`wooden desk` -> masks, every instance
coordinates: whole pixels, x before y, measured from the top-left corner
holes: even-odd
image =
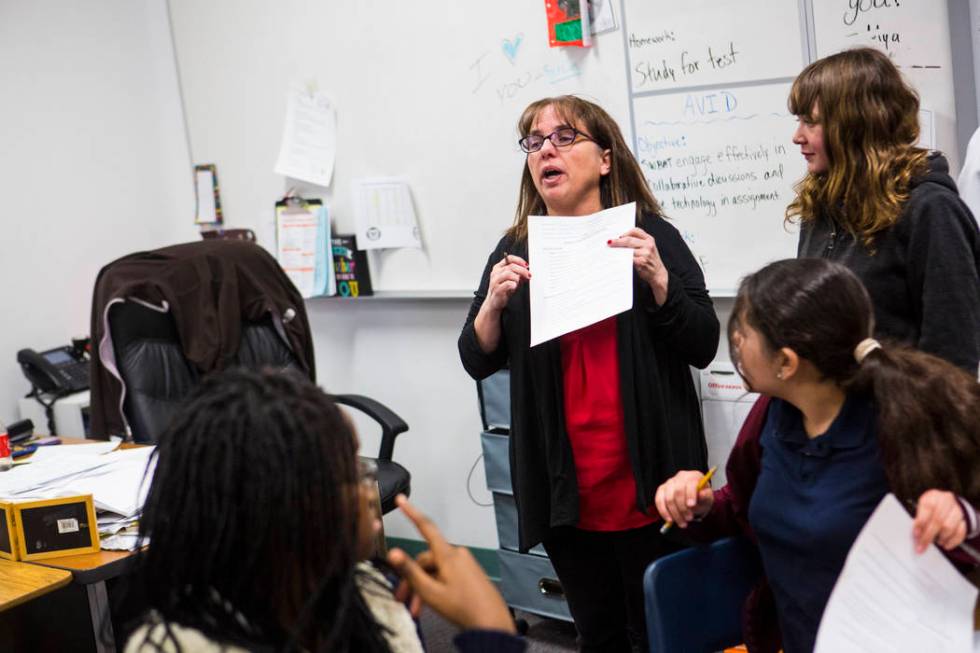
[[[85,621],[86,629],[92,633],[94,649],[100,653],[115,652],[107,583],[126,574],[137,558],[129,551],[100,551],[95,553],[55,557],[24,563],[12,563],[32,568],[41,576],[58,579],[59,584],[50,588],[48,592],[71,583],[72,597],[64,597],[58,600],[71,605],[76,612],[83,605],[87,606]],[[61,437],[63,444],[58,446],[81,444],[91,441],[79,438]],[[143,446],[124,442],[120,448]],[[42,593],[24,597],[20,602],[24,602],[42,594]],[[0,574],[0,592],[5,584],[5,577]],[[4,604],[0,602],[0,610],[4,610]]]
[[[27,563],[9,561],[4,559],[0,559],[0,610],[5,610],[53,591],[70,583],[72,579],[72,573],[66,570],[43,567]]]

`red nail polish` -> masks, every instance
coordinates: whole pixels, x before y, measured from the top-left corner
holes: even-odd
[[[607,240],[607,244],[611,245],[612,244],[612,240],[610,239],[611,240]]]

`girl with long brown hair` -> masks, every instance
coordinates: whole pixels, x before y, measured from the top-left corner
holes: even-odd
[[[794,81],[787,105],[800,122],[793,139],[807,161],[807,176],[796,185],[797,196],[787,209],[786,219],[801,222],[798,256],[821,257],[843,263],[858,275],[867,288],[874,305],[878,336],[894,339],[939,356],[976,375],[980,358],[980,239],[976,223],[958,195],[943,155],[917,147],[919,135],[919,99],[887,56],[876,49],[860,48],[837,53],[810,64]]]
[[[728,330],[731,349],[747,387],[764,395],[747,418],[726,466],[728,485],[717,491],[697,489],[701,471],[681,471],[657,490],[656,505],[661,514],[697,537],[708,539],[745,532],[757,542],[774,599],[785,653],[812,651],[824,607],[854,539],[880,500],[890,491],[916,511],[912,536],[920,552],[933,542],[949,552],[969,538],[980,540],[976,509],[980,500],[980,386],[974,377],[938,357],[886,341],[873,340],[874,319],[869,295],[857,277],[844,266],[820,259],[797,259],[774,262],[741,281]],[[752,651],[775,651],[779,640],[759,635],[769,630],[757,594],[749,604],[756,609],[744,632]],[[957,551],[950,555],[966,564],[977,564]]]
[[[631,651],[630,638],[645,648],[642,577],[646,564],[674,547],[659,534],[652,503],[655,487],[680,468],[705,468],[706,449],[698,402],[689,366],[707,366],[717,350],[719,325],[699,266],[676,229],[666,222],[614,120],[599,106],[574,96],[541,99],[526,108],[519,121],[520,145],[527,154],[514,224],[491,253],[458,343],[463,366],[475,379],[484,378],[507,364],[511,373],[511,470],[519,524],[519,546],[524,552],[541,541],[555,567],[577,627],[582,651]],[[608,245],[633,249],[633,309],[531,348],[529,286],[534,261],[527,261],[527,218],[531,213],[559,217],[585,215],[630,202],[637,203],[636,226]]]

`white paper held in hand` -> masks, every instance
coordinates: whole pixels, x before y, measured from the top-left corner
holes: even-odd
[[[629,310],[633,304],[633,250],[629,248],[609,247],[608,240],[617,238],[636,225],[636,204],[630,203],[585,216],[575,217],[551,216],[528,216],[528,261],[533,277],[529,283],[531,324],[530,347],[539,344]]]
[[[869,653],[903,651],[928,651],[932,653],[967,653],[974,649],[973,614],[978,592],[932,544],[920,555],[915,552],[912,534],[912,520],[894,495],[889,494],[882,500],[853,544],[824,612],[816,640],[815,653]]]

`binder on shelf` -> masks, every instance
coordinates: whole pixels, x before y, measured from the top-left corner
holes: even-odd
[[[373,294],[366,252],[357,249],[356,236],[336,234],[332,239],[333,268],[336,281],[336,295],[343,297],[352,297],[369,296]]]
[[[276,203],[276,257],[283,269],[304,298],[335,294],[335,288],[332,261],[330,253],[330,225],[326,208],[319,199],[305,199],[290,193]]]

